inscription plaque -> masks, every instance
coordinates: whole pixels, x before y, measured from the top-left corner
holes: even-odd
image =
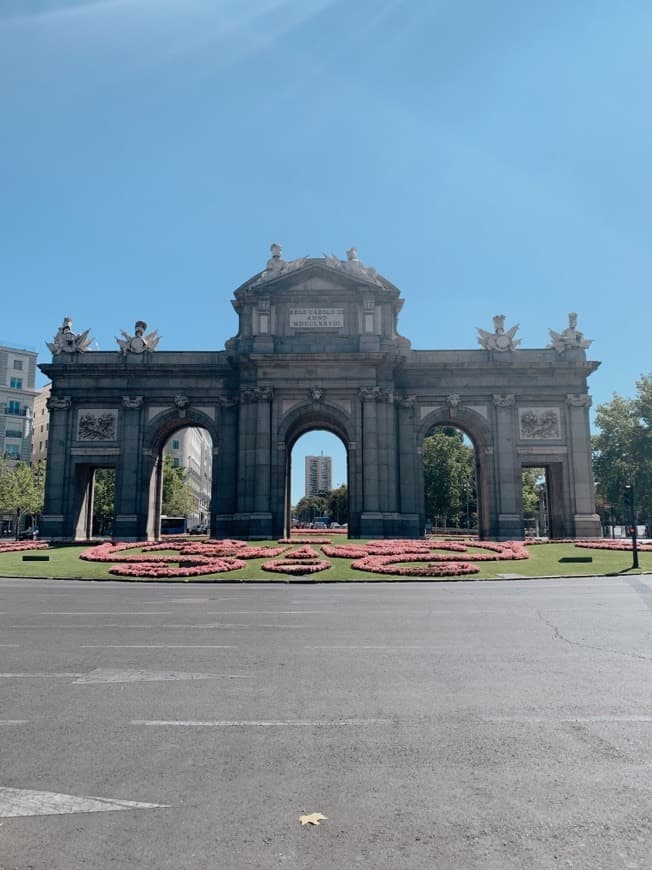
[[[344,326],[344,308],[327,308],[306,307],[302,308],[289,308],[289,325],[292,328],[305,329],[317,329],[340,328]]]

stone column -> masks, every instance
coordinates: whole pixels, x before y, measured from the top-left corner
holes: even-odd
[[[256,418],[255,484],[255,500],[254,509],[256,513],[269,513],[270,509],[271,467],[271,411],[272,389],[267,387],[256,388],[257,411]]]
[[[363,512],[361,518],[361,537],[381,537],[383,533],[382,518],[380,512],[379,489],[378,417],[378,401],[380,397],[380,390],[376,388],[361,388],[360,395],[362,406],[362,463],[363,485]]]
[[[240,453],[238,439],[238,400],[221,395],[218,399],[219,412],[218,417],[218,442],[213,448],[212,491],[211,496],[211,536],[218,538],[230,538],[235,536],[234,517],[237,510]]]
[[[600,519],[595,509],[594,487],[589,420],[589,409],[591,405],[591,398],[586,394],[568,394],[566,398],[568,413],[568,441],[573,484],[572,501],[574,533],[576,537],[601,537]]]
[[[255,439],[256,435],[255,396],[253,389],[242,390],[240,395],[238,445],[238,486],[237,513],[243,517],[252,512],[254,508],[255,482],[253,472],[255,465]],[[249,533],[243,528],[237,533],[242,534]]]
[[[495,524],[490,521],[490,527],[496,528],[498,540],[522,539],[523,535],[523,528],[521,507],[522,501],[521,471],[515,447],[515,396],[511,394],[493,396],[495,419],[495,433],[494,474],[497,481],[496,489],[499,494],[498,514]]]
[[[422,536],[424,532],[424,508],[423,469],[418,467],[419,463],[422,467],[422,455],[417,453],[416,433],[417,415],[416,396],[406,395],[397,400],[398,428],[398,472],[399,506],[401,517],[401,534],[410,537]]]
[[[120,413],[120,460],[116,467],[115,497],[113,535],[114,539],[122,541],[132,541],[145,539],[147,532],[147,507],[149,499],[149,480],[144,479],[143,468],[142,417],[143,397],[132,398],[123,397]],[[189,402],[186,398],[181,404],[181,397],[177,397],[176,403],[180,415],[184,415]]]
[[[39,521],[41,537],[56,540],[73,538],[75,522],[69,511],[72,501],[72,491],[74,483],[70,466],[70,444],[72,437],[73,415],[71,411],[72,402],[69,396],[61,397],[51,396],[46,403],[50,413],[48,439],[48,464],[45,485],[44,509]]]

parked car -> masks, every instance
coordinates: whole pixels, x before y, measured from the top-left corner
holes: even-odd
[[[18,537],[19,540],[32,540],[37,538],[39,534],[39,531],[38,527],[30,526],[19,532]]]
[[[198,524],[190,530],[190,535],[199,535],[208,534],[208,524]]]

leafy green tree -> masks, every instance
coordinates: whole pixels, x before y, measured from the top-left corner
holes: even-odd
[[[305,496],[297,502],[296,510],[296,514],[298,522],[312,522],[316,516],[324,516],[328,511],[329,494],[325,492],[321,492],[310,496]]]
[[[42,465],[34,467],[24,462],[10,463],[5,460],[0,460],[0,513],[14,515],[16,536],[18,533],[22,515],[29,515],[34,522],[42,510],[43,503],[44,474]]]
[[[640,518],[647,520],[652,516],[652,375],[645,375],[636,383],[637,393],[636,398],[625,398],[615,394],[610,402],[597,406],[595,421],[599,431],[593,438],[594,470],[596,481],[596,500],[598,507],[609,505],[618,521],[626,522],[629,518],[623,504],[623,488],[630,482],[634,484],[636,507]]]
[[[474,454],[473,448],[464,442],[464,436],[459,430],[449,427],[438,429],[424,440],[423,454],[424,472],[425,510],[426,517],[432,519],[434,525],[466,526],[467,513],[467,496],[469,507],[469,522],[473,525],[476,503],[476,488]]]
[[[195,499],[191,490],[190,484],[186,477],[186,470],[182,467],[174,467],[172,457],[165,455],[163,465],[162,502],[162,513],[168,516],[181,516],[185,517],[192,513],[195,507]]]
[[[327,512],[332,522],[337,522],[341,524],[348,524],[348,490],[346,485],[344,484],[330,491],[328,498]]]
[[[94,497],[93,508],[95,532],[101,535],[105,533],[114,515],[115,507],[115,468],[97,468],[94,474]]]

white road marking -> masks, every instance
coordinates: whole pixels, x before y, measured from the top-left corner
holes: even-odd
[[[314,614],[326,614],[331,613],[331,610],[287,610],[283,611],[279,610],[250,610],[244,611],[229,611],[230,614],[243,615],[251,614],[252,615],[258,615],[262,614],[267,615],[282,615],[295,614],[299,615]]]
[[[18,720],[5,719],[7,720],[0,720],[0,726],[7,726],[27,724],[29,720],[22,720],[16,719]]]
[[[170,615],[173,611],[123,611],[119,612],[93,611],[88,611],[84,612],[80,611],[42,611],[40,615],[58,615],[77,616],[100,615],[116,615],[139,616],[166,615]]]
[[[76,623],[62,624],[54,624],[42,623],[40,624],[18,624],[6,626],[6,629],[15,629],[19,630],[28,629],[32,630],[36,629],[40,630],[45,629],[66,629],[70,630],[85,629],[151,629],[161,627],[150,624],[119,624],[105,623],[101,624],[97,623],[83,624]]]
[[[79,648],[91,648],[95,649],[99,648],[120,649],[239,649],[234,645],[221,645],[199,644],[83,644]]]
[[[17,672],[13,673],[0,673],[0,678],[5,678],[9,679],[18,678],[75,678],[83,676],[83,673],[67,672]]]
[[[326,651],[331,650],[335,651],[340,650],[372,650],[395,651],[412,650],[425,651],[440,650],[444,647],[411,646],[405,645],[315,645],[303,647],[308,650],[319,650]]]
[[[213,622],[214,623],[165,623],[160,628],[171,629],[236,629],[281,628],[285,629],[290,628],[316,628],[317,626],[304,625],[300,624],[259,624],[257,623],[249,624]]]
[[[2,643],[0,646],[2,648],[16,648],[20,647],[20,644],[8,644]]]
[[[652,723],[652,715],[619,715],[588,715],[566,716],[521,716],[517,715],[511,716],[481,716],[484,721],[493,723],[500,722],[545,723],[638,723]]]
[[[137,669],[104,669],[98,668],[80,676],[74,680],[75,684],[121,683],[151,681],[193,680],[226,678],[230,679],[251,678],[245,675],[229,674],[201,673],[166,671],[152,671]]]
[[[131,725],[154,727],[168,726],[177,727],[244,727],[248,726],[257,727],[329,727],[373,725],[390,723],[394,720],[381,718],[372,718],[370,719],[316,720],[132,720]]]
[[[116,811],[134,809],[166,808],[171,805],[167,805],[85,796],[77,796],[52,792],[0,787],[0,817],[8,818],[28,816],[76,813]]]

